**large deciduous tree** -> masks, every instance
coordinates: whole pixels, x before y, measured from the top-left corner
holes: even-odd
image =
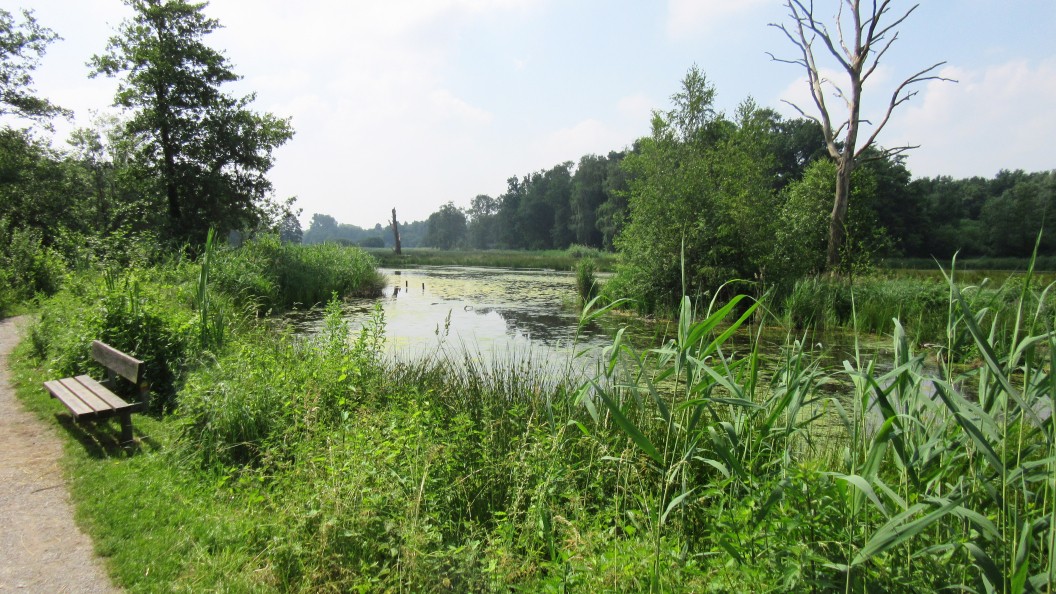
[[[221,25],[204,14],[205,3],[190,3],[183,0],[125,0],[136,14],[121,24],[102,55],[92,57],[93,76],[99,74],[121,78],[114,104],[134,111],[127,125],[128,133],[141,139],[141,159],[164,188],[171,236],[176,240],[199,239],[211,225],[222,231],[252,227],[263,221],[272,187],[266,176],[273,163],[273,150],[293,136],[289,121],[248,109],[255,96],[236,97],[223,92],[222,85],[239,79],[223,54],[204,44],[204,38]]]
[[[651,136],[640,140],[636,150],[621,162],[629,177],[629,217],[615,244],[623,257],[615,283],[626,294],[633,295],[643,310],[660,310],[675,306],[686,289],[692,293],[714,292],[728,280],[762,278],[778,209],[770,175],[774,161],[761,138],[767,134],[767,115],[750,101],[743,102],[732,121],[714,110],[715,91],[699,68],[693,67],[682,81],[682,90],[673,96],[673,110],[654,113]]]
[[[834,202],[830,217],[826,259],[828,268],[833,271],[839,266],[846,225],[852,172],[888,122],[894,110],[917,93],[909,88],[918,83],[929,80],[948,80],[932,73],[945,62],[938,62],[909,76],[894,88],[886,107],[874,121],[862,118],[862,95],[864,86],[875,73],[881,61],[898,38],[898,28],[919,5],[915,5],[902,13],[891,14],[893,0],[875,0],[863,3],[859,0],[839,0],[832,30],[817,16],[813,0],[786,0],[789,23],[771,25],[781,30],[799,51],[799,56],[788,60],[770,55],[774,60],[797,65],[805,69],[816,114],[809,114],[798,105],[790,103],[798,112],[820,124],[828,151],[836,164],[836,184]],[[830,57],[847,76],[840,84],[826,76],[824,60]],[[839,117],[836,107],[830,106],[827,96],[830,91],[844,104],[846,117]],[[891,156],[916,147],[902,146],[878,151],[879,156]],[[872,123],[871,132],[863,132],[862,123]]]
[[[35,94],[32,85],[32,72],[39,64],[47,45],[60,38],[53,31],[37,23],[31,11],[23,11],[23,22],[17,23],[10,12],[0,9],[0,115],[12,114],[21,117],[39,121],[59,115],[70,115],[68,111]]]
[[[422,245],[444,249],[450,249],[460,246],[465,240],[467,225],[466,215],[452,203],[448,202],[442,206],[428,218],[428,228]]]

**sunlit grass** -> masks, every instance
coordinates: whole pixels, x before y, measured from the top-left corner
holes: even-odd
[[[445,349],[417,363],[384,359],[382,313],[352,337],[335,301],[318,336],[294,336],[275,322],[250,323],[236,312],[224,344],[180,369],[172,414],[136,420],[140,450],[126,453],[106,430],[88,430],[60,421],[78,511],[120,584],[132,591],[914,591],[959,590],[1006,592],[1052,591],[1056,578],[1056,455],[1051,414],[1056,383],[1051,374],[1056,355],[1050,288],[1027,279],[986,292],[962,287],[955,277],[935,288],[932,309],[942,310],[934,351],[970,353],[977,364],[966,367],[939,356],[939,373],[929,372],[911,336],[921,320],[912,316],[883,330],[894,354],[889,362],[855,355],[829,368],[810,345],[791,334],[780,355],[764,356],[758,347],[762,306],[746,297],[715,303],[682,299],[669,341],[654,348],[632,348],[619,333],[589,377],[536,368],[531,358],[482,362],[475,355]],[[51,424],[64,416],[38,386],[64,345],[30,339],[17,354],[20,397]],[[52,338],[75,342],[94,327],[91,287],[77,283],[43,306],[44,318],[78,330]],[[152,278],[186,278],[184,287],[147,286],[138,294],[145,304],[165,296],[173,310],[151,322],[194,332],[197,275],[159,274]],[[871,325],[867,292],[896,297],[905,313],[918,285],[882,289],[856,281],[847,324]],[[595,301],[583,305],[583,324],[599,316]],[[127,314],[127,288],[113,286]]]

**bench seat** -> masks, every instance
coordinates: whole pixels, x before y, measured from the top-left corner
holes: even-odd
[[[65,404],[75,418],[83,417],[97,419],[113,417],[128,409],[128,413],[138,411],[138,405],[129,403],[119,397],[93,378],[84,375],[74,377],[48,381],[44,384],[51,394]]]
[[[130,403],[112,392],[108,386],[86,375],[82,375],[43,382],[50,395],[63,403],[77,421],[84,420],[101,420],[119,416],[121,427],[121,442],[126,443],[132,442],[133,436],[131,413],[146,411],[148,386],[143,379],[144,366],[142,362],[98,341],[92,343],[92,357],[105,366],[111,379],[107,381],[111,386],[118,376],[132,381],[140,390],[140,402]]]

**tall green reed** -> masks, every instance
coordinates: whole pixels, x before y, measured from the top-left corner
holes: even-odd
[[[756,346],[741,354],[728,352],[728,339],[744,325],[759,304],[738,308],[744,296],[698,316],[690,298],[683,298],[675,337],[662,347],[638,354],[616,337],[603,372],[578,392],[599,441],[616,434],[627,441],[631,454],[608,459],[632,489],[615,506],[641,509],[654,546],[650,590],[664,590],[664,570],[697,558],[727,557],[738,570],[715,569],[733,587],[745,587],[754,574],[765,583],[816,590],[924,589],[963,588],[991,592],[1044,591],[1052,586],[1054,477],[1052,360],[1056,351],[1052,330],[1051,286],[1032,294],[1029,271],[1015,302],[964,291],[951,273],[947,279],[946,339],[938,351],[979,353],[978,365],[965,366],[940,357],[941,373],[934,376],[897,318],[892,321],[892,360],[889,364],[859,355],[836,370],[823,370],[801,341],[790,342],[776,366],[762,364]],[[851,296],[852,322],[858,300]]]

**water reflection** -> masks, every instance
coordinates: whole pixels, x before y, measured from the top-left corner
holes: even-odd
[[[531,353],[532,359],[545,364],[566,363],[574,343],[578,350],[608,346],[619,327],[627,326],[626,338],[641,349],[657,345],[675,332],[674,326],[667,322],[653,322],[627,316],[602,318],[577,332],[579,309],[573,272],[462,267],[423,267],[413,269],[380,269],[389,281],[382,298],[355,300],[345,305],[345,313],[354,331],[358,331],[369,318],[376,303],[380,303],[385,315],[387,340],[390,351],[397,357],[409,359],[430,355],[442,349],[461,357],[463,349],[477,357],[493,360]],[[824,352],[828,364],[838,365],[845,359],[853,359],[855,345],[849,336],[836,334],[789,336],[784,330],[766,331],[759,336],[760,347],[768,354],[777,354],[792,338],[819,347],[809,349]],[[321,325],[322,311],[315,310],[291,316],[291,321],[299,331],[312,332]],[[739,332],[725,346],[727,356],[734,350],[742,354],[750,348],[749,332]],[[865,355],[887,359],[884,340],[869,344],[859,344]]]

